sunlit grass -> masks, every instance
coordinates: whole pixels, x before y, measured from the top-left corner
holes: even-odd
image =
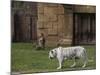
[[[27,73],[46,72],[61,71],[77,70],[86,69],[95,69],[96,67],[95,57],[95,53],[96,49],[94,45],[90,46],[83,46],[87,49],[87,53],[88,55],[89,61],[86,68],[81,68],[82,64],[83,63],[79,63],[81,62],[80,59],[78,63],[77,61],[77,66],[74,68],[70,68],[70,65],[74,62],[71,60],[66,60],[63,65],[63,69],[59,70],[55,69],[58,67],[58,63],[57,59],[50,60],[48,57],[48,53],[51,48],[50,47],[45,49],[46,50],[36,50],[35,46],[31,43],[12,43],[11,56],[11,63],[12,61],[11,66],[12,73],[13,72]]]

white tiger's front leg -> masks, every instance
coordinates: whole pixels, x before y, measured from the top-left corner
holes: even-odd
[[[62,68],[63,58],[60,57],[59,59],[58,57],[59,67],[57,67],[57,69],[61,69]]]
[[[57,67],[57,69],[61,69],[62,67],[62,62],[59,62],[59,67]]]
[[[71,68],[76,66],[76,61],[74,56],[73,59],[74,63],[70,66]]]

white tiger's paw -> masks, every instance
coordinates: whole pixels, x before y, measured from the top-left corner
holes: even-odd
[[[56,68],[59,69],[61,69],[61,67]]]

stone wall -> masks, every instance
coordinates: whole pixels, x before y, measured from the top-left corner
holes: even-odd
[[[11,30],[12,34],[11,32],[12,36],[12,40],[13,38],[15,42],[17,38],[18,40],[18,42],[23,40],[24,43],[27,39],[28,43],[30,41],[34,41],[34,43],[37,39],[37,37],[41,34],[39,33],[44,33],[44,34],[46,38],[46,45],[52,46],[56,46],[59,41],[59,39],[61,44],[65,44],[69,45],[73,44],[73,39],[75,39],[73,35],[74,31],[73,32],[74,28],[74,24],[73,21],[74,23],[75,14],[84,13],[88,13],[88,14],[90,13],[95,14],[96,12],[96,6],[80,5],[61,4],[49,3],[43,3],[27,2],[15,1],[17,2],[12,2],[12,11],[11,18],[12,16],[11,25],[12,23],[11,27],[12,31]],[[18,20],[15,19],[18,19],[14,16],[17,14],[19,18]]]
[[[38,16],[37,25],[37,34],[39,35],[40,33],[44,33],[44,34],[46,38],[46,44],[49,45],[55,45],[53,46],[57,45],[57,44],[59,41],[59,39],[61,44],[65,44],[69,45],[73,44],[73,31],[74,33],[73,28],[73,24],[74,26],[73,21],[74,13],[96,13],[96,8],[95,6],[81,5],[75,5],[61,4],[45,3],[38,3],[37,7],[38,9],[38,13],[37,11]]]
[[[38,17],[37,26],[37,30],[38,36],[40,33],[44,33],[44,34],[46,38],[46,44],[49,45],[57,45],[58,41],[61,40],[63,41],[64,40],[63,44],[71,44],[72,34],[72,20],[71,16],[72,18],[72,13],[70,12],[66,13],[68,12],[64,10],[64,6],[60,4],[53,4],[45,3],[47,4],[43,3],[38,3]]]

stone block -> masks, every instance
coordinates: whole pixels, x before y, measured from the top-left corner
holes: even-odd
[[[38,21],[40,21],[44,22],[44,14],[38,14]]]
[[[38,14],[43,14],[44,12],[44,7],[41,6],[37,8],[39,9],[37,10],[38,12]]]
[[[37,24],[37,28],[41,29],[42,28],[43,30],[44,26],[44,23],[40,21],[38,21]]]
[[[44,22],[51,22],[49,21],[53,22],[51,21],[57,21],[57,16],[55,15],[49,14],[45,14],[44,17]]]
[[[63,26],[64,24],[64,15],[58,15],[58,24],[59,26]]]
[[[44,27],[50,29],[51,29],[53,25],[52,26],[52,22],[44,22]]]
[[[53,7],[44,7],[44,14],[53,15],[54,13]]]
[[[54,14],[58,14],[59,12],[58,7],[54,7],[52,8],[54,13]]]
[[[52,42],[56,42],[56,44],[58,40],[58,36],[48,36],[47,39],[48,41],[54,43]]]
[[[58,20],[64,20],[64,15],[58,15]]]
[[[44,7],[44,14],[64,14],[64,8],[62,7]]]
[[[57,21],[57,15],[53,15],[50,17],[50,21]]]
[[[58,30],[58,22],[53,22],[53,27],[52,28],[56,30]]]
[[[57,29],[48,29],[48,35],[54,36],[57,35]]]
[[[58,6],[58,14],[64,14],[64,7],[62,6]]]
[[[57,7],[58,5],[59,4],[51,3],[47,3],[43,6],[52,7]]]
[[[44,4],[46,3],[38,3],[37,7],[44,7]]]
[[[72,41],[71,39],[61,39],[61,43],[60,41],[61,45],[69,45],[73,42]]]

